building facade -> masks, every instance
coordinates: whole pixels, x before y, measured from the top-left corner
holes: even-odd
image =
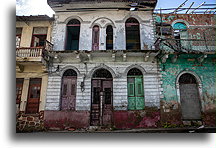
[[[128,1],[109,1],[111,0],[99,1],[94,0],[88,1],[62,1],[48,0],[48,3],[55,12],[55,20],[53,28],[52,39],[54,46],[53,51],[49,54],[52,58],[52,64],[48,80],[45,117],[45,126],[48,128],[57,128],[64,129],[70,127],[80,128],[94,126],[122,128],[157,127],[160,119],[160,115],[159,110],[160,106],[161,86],[161,76],[156,57],[160,52],[154,48],[155,37],[154,39],[154,22],[152,13],[157,1],[143,1],[140,5],[140,11],[131,11],[131,5],[135,4]]]
[[[49,41],[51,40],[51,33],[53,18],[46,16],[17,16],[16,19],[16,96],[17,122],[16,129],[17,127],[17,132],[22,131],[42,130],[43,128],[44,111],[45,105],[46,95],[48,76],[48,68],[47,70],[49,60],[48,51],[52,49],[52,45]]]
[[[159,63],[161,70],[163,85],[163,97],[161,100],[161,122],[169,125],[170,126],[176,126],[183,125],[194,126],[198,125],[211,126],[215,127],[216,120],[215,115],[216,117],[215,100],[216,100],[215,93],[215,49],[216,45],[215,38],[216,31],[215,22],[215,14],[157,14],[155,17],[156,22],[157,40],[156,45],[162,52],[159,61]]]

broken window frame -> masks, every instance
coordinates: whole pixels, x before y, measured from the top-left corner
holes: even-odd
[[[31,47],[44,47],[46,42],[47,37],[48,27],[35,27],[34,26],[33,30],[31,43]],[[39,30],[39,33],[34,31],[37,29],[38,29],[41,28],[42,31],[42,28],[46,30],[45,32],[41,31],[41,33]]]

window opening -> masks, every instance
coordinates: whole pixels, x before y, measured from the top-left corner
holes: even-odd
[[[109,25],[108,27],[107,25],[106,32],[106,50],[112,50],[113,48],[113,29],[111,25]]]
[[[46,27],[34,27],[33,30],[31,45],[31,47],[40,47],[45,46],[45,43],[46,41],[48,28]]]
[[[125,24],[126,28],[126,49],[129,50],[140,50],[140,34],[139,23],[136,19],[132,18],[129,18],[126,22]]]
[[[80,28],[80,21],[75,19],[73,19],[69,21],[67,25],[67,33],[66,46],[66,50],[78,50],[79,48],[79,44]]]

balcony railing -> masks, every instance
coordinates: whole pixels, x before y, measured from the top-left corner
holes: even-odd
[[[160,49],[167,50],[172,50],[180,52],[191,52],[195,51],[204,52],[214,52],[215,50],[216,45],[216,41],[215,40],[211,40],[195,39],[172,39],[168,38],[170,39],[162,39],[158,42],[156,43],[156,47]]]
[[[48,58],[48,51],[51,51],[53,46],[53,44],[52,44],[48,41],[46,41],[44,46],[40,47],[26,47],[16,48],[16,57],[19,58],[25,59],[30,58],[41,58],[41,57],[45,59],[46,61]]]

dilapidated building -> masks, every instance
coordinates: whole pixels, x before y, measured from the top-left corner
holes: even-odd
[[[216,31],[215,14],[155,14],[156,26],[156,33],[157,35],[156,48],[161,50],[160,58],[158,63],[161,70],[162,78],[163,97],[161,101],[161,122],[165,123],[171,126],[188,125],[192,126],[197,125],[211,126],[215,127],[216,119],[216,108],[215,100],[216,102],[215,91],[215,74],[216,72],[215,67]]]
[[[157,0],[47,0],[48,4],[55,12],[54,18],[48,18],[44,16],[17,17],[17,34],[16,38],[17,44],[16,56],[17,76],[17,105],[18,111],[17,118],[18,128],[22,130],[24,126],[33,128],[38,126],[49,130],[82,129],[95,129],[99,128],[118,129],[175,127],[196,126],[201,125],[215,127],[215,99],[215,14],[162,14],[153,13]]]
[[[42,15],[40,16],[17,16],[16,19],[16,102],[17,126],[17,131],[24,131],[43,130],[43,124],[46,95],[48,76],[48,66],[49,56],[48,54],[49,50],[52,50],[52,45],[49,41],[51,40],[51,34],[53,18],[47,16]]]
[[[121,0],[123,1],[107,0],[100,1],[96,0],[81,1],[79,0],[68,1],[64,0],[48,0],[48,3],[55,12],[55,20],[52,35],[53,50],[50,54],[52,61],[49,71],[45,117],[45,126],[49,128],[51,127],[64,129],[68,127],[83,128],[87,128],[91,126],[100,126],[122,128],[153,127],[157,127],[160,120],[160,114],[159,110],[160,106],[161,88],[161,76],[157,62],[156,56],[159,54],[159,50],[155,50],[154,43],[155,43],[154,28],[153,11],[156,4],[156,0],[141,1],[136,8],[132,8],[133,5],[137,5],[137,1]]]

